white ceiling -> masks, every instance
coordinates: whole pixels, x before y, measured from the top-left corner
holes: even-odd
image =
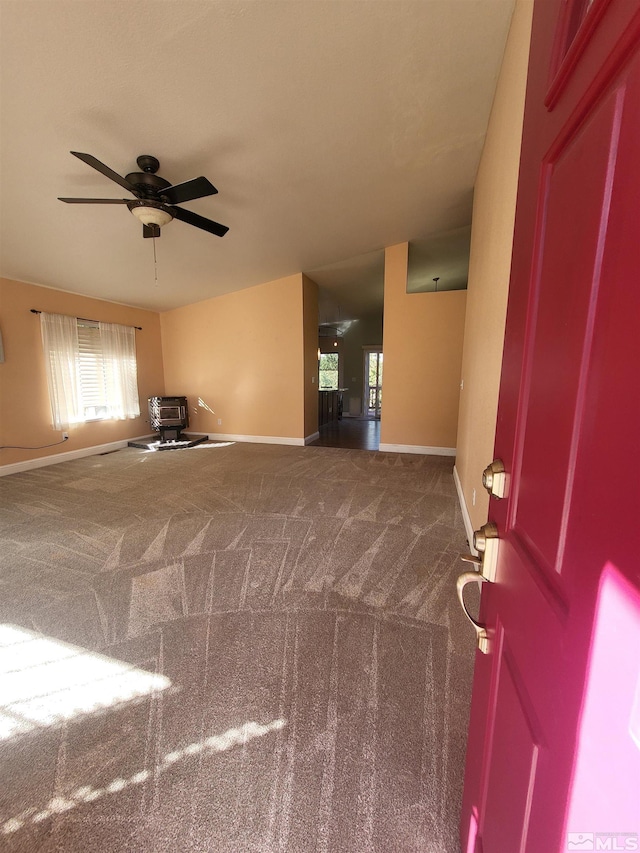
[[[163,310],[380,250],[383,246],[462,228],[470,223],[472,190],[514,0],[127,0],[1,0],[1,74],[0,275],[152,309]],[[183,205],[231,227],[223,239],[177,221],[168,224],[157,241],[158,283],[154,284],[153,245],[124,205],[64,205],[57,196],[124,198],[126,191],[69,154],[70,150],[90,153],[122,175],[135,170],[136,156],[149,153],[160,159],[160,174],[174,184],[205,174],[218,188],[220,194]]]

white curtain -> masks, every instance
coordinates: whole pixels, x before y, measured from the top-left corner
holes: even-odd
[[[109,417],[117,419],[135,418],[140,415],[137,381],[137,368],[135,344],[135,328],[128,326],[99,322],[102,350],[106,395]]]
[[[42,338],[45,357],[45,363],[54,429],[60,429],[70,424],[84,421],[84,415],[81,403],[78,363],[79,349],[77,327],[77,319],[66,315],[48,314],[44,312],[40,313]]]

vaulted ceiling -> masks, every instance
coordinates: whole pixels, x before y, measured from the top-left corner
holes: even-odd
[[[1,0],[0,275],[161,311],[281,277],[340,263],[404,240],[422,240],[469,226],[474,182],[514,0],[181,0],[172,3],[155,0]],[[125,198],[128,192],[71,155],[70,150],[90,153],[122,175],[136,170],[136,156],[149,153],[161,160],[159,173],[173,184],[205,174],[220,193],[182,205],[230,227],[222,239],[178,221],[168,224],[156,242],[157,284],[154,277],[153,240],[143,239],[141,226],[124,205],[64,205],[57,196]]]

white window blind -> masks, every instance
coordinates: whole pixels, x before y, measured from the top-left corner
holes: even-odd
[[[78,341],[79,347],[78,362],[80,385],[80,390],[85,419],[93,419],[102,418],[107,415],[107,400],[101,337],[98,323],[89,323],[85,321],[78,321]]]

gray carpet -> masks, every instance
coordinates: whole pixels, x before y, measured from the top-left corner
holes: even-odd
[[[119,851],[224,851],[348,853],[458,853],[458,825],[473,657],[473,636],[456,600],[455,583],[466,542],[452,477],[452,459],[311,447],[223,444],[159,453],[128,449],[0,478],[0,847],[2,851]]]

